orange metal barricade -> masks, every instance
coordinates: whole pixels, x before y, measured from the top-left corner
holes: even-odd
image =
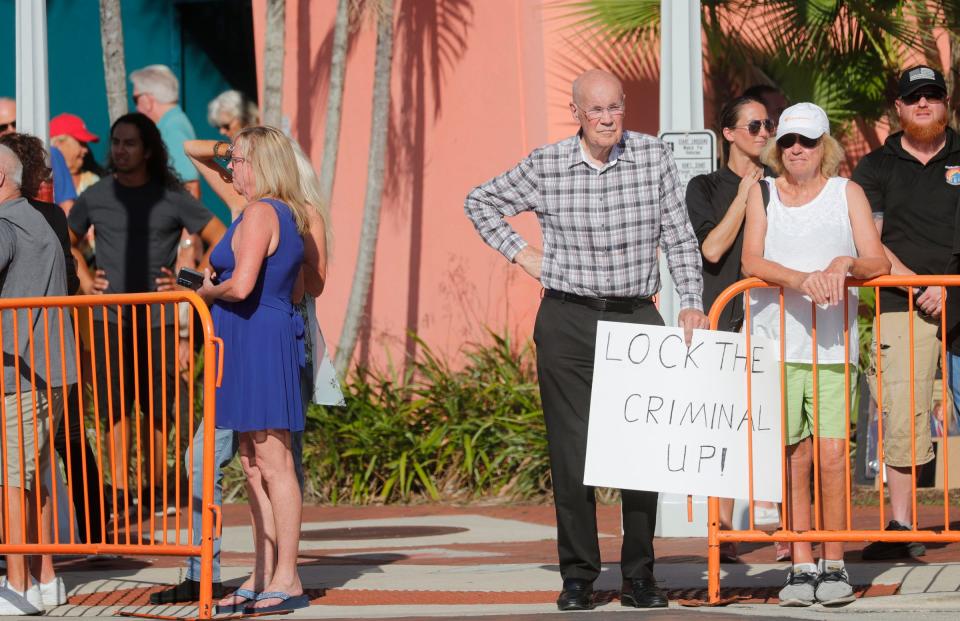
[[[0,350],[6,352],[0,378],[4,399],[0,404],[0,516],[2,520],[0,554],[98,554],[199,556],[201,560],[199,618],[212,618],[213,535],[220,530],[220,508],[213,503],[215,428],[215,388],[222,374],[223,344],[214,335],[209,309],[194,292],[178,291],[165,293],[0,299]],[[63,507],[56,494],[54,437],[59,422],[67,439],[61,475],[70,501]],[[195,429],[195,404],[202,399],[203,426],[202,480],[194,481],[192,441]],[[95,462],[90,464],[85,450],[77,461],[70,443],[71,430],[90,445]],[[203,505],[200,544],[195,546],[192,519],[196,496]],[[202,344],[202,393],[194,389],[195,368],[193,345]],[[181,326],[178,304],[190,304],[190,320]],[[190,351],[183,366],[177,351],[181,337]],[[56,380],[70,376],[69,367],[75,367],[76,384]],[[28,505],[40,514],[35,523],[27,520]],[[83,502],[72,502],[79,485],[83,487]],[[199,316],[199,335],[194,334],[194,312]],[[68,535],[61,535],[61,521],[68,521]],[[50,490],[49,501],[42,498],[41,487]],[[52,528],[45,533],[44,520],[52,521]],[[86,537],[77,532],[82,524]],[[79,472],[71,465],[80,461]]]
[[[783,492],[780,528],[773,532],[756,529],[754,522],[754,485],[753,476],[751,383],[750,372],[746,373],[748,419],[747,434],[749,485],[748,512],[749,528],[745,530],[721,530],[719,497],[708,498],[708,601],[715,603],[720,600],[720,545],[725,542],[849,542],[853,541],[922,542],[960,542],[960,531],[950,529],[949,477],[949,453],[946,442],[942,443],[943,461],[944,526],[942,530],[919,530],[917,524],[916,448],[914,427],[911,423],[912,531],[885,531],[885,501],[882,483],[880,487],[880,511],[878,528],[874,530],[854,529],[852,523],[849,425],[850,421],[850,395],[849,330],[858,328],[849,324],[847,312],[849,296],[845,294],[843,305],[844,315],[845,361],[845,406],[847,435],[844,472],[846,523],[843,530],[825,530],[822,523],[819,472],[819,405],[818,372],[813,372],[813,439],[813,529],[801,531],[793,529],[789,506],[791,500],[787,488],[789,467],[786,451],[786,400],[781,396],[781,418],[783,422]],[[909,390],[911,411],[916,412],[914,373],[914,290],[919,287],[940,287],[946,299],[946,287],[960,287],[960,276],[885,276],[867,281],[847,280],[846,287],[871,287],[876,292],[875,329],[878,336],[881,331],[880,288],[899,287],[907,290],[910,318],[908,335],[911,352],[909,362],[910,377]],[[784,306],[783,289],[751,277],[734,284],[721,293],[709,311],[711,328],[716,330],[722,310],[740,294],[747,297],[752,289],[773,287],[780,288],[780,360],[784,359]],[[946,408],[949,375],[946,368],[947,353],[945,339],[940,340],[940,356],[943,361],[942,402]],[[877,364],[877,411],[883,413],[883,365]],[[747,350],[750,350],[751,318],[749,304],[745,304],[744,330]],[[883,469],[883,415],[878,415],[878,460]],[[817,368],[816,315],[811,302],[813,351],[813,370]],[[947,332],[946,304],[939,320],[943,335]],[[785,366],[781,361],[780,369],[781,395],[785,394]],[[876,357],[880,360],[880,340],[875,337]]]

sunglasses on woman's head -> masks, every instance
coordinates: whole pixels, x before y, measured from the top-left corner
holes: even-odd
[[[755,136],[759,134],[761,127],[765,129],[768,133],[772,133],[777,125],[769,118],[768,119],[758,120],[753,120],[744,125],[737,125],[733,128],[746,129],[749,134]]]
[[[807,137],[796,133],[791,133],[783,136],[777,140],[777,145],[782,149],[788,149],[794,146],[798,142],[805,148],[811,149],[817,146],[820,140],[819,138],[813,139]]]

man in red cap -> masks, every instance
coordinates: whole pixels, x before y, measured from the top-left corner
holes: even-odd
[[[52,147],[58,149],[62,154],[71,175],[73,184],[78,195],[95,182],[99,180],[99,176],[95,172],[83,170],[85,158],[89,150],[87,144],[91,142],[99,142],[99,137],[88,130],[82,118],[72,114],[64,113],[51,118],[50,129],[50,142]]]

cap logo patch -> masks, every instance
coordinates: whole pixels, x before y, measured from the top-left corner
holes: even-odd
[[[949,165],[945,167],[945,178],[947,183],[954,186],[960,186],[960,165]]]
[[[927,67],[920,67],[913,70],[909,73],[909,79],[911,82],[917,80],[924,79],[935,80],[935,75],[933,70]]]

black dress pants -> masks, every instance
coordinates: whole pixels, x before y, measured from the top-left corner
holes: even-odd
[[[574,578],[592,581],[600,574],[601,566],[597,529],[595,489],[583,484],[588,423],[596,334],[596,322],[600,320],[640,324],[663,325],[663,321],[653,303],[645,304],[630,312],[597,311],[571,302],[544,297],[537,316],[534,335],[536,345],[539,382],[547,432],[558,532],[559,565],[563,579]],[[658,497],[656,492],[622,490],[623,540],[621,554],[621,571],[624,578],[653,578],[654,559],[653,536],[655,528]]]

